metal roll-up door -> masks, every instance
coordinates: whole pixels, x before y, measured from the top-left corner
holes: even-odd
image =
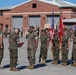
[[[40,27],[40,16],[29,16],[28,25],[31,26]]]
[[[21,30],[23,27],[23,17],[19,16],[16,16],[12,17],[12,28],[19,28]]]
[[[48,24],[51,24],[52,22],[52,15],[50,15],[48,16],[47,17],[46,23]],[[60,16],[56,15],[54,17],[54,23],[57,24],[55,23],[59,22],[59,17]]]

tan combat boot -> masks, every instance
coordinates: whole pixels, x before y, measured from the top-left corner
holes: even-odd
[[[13,67],[9,69],[11,70],[9,71],[18,71],[20,70],[15,67]]]
[[[34,69],[35,68],[34,65],[31,65],[30,70]]]
[[[67,63],[64,63],[64,66],[67,66]]]
[[[63,65],[64,65],[64,61],[63,63],[60,64]]]
[[[76,62],[74,62],[73,65],[74,66],[76,67]]]
[[[50,64],[55,64],[55,59],[54,61]]]
[[[25,68],[27,69],[31,68],[30,67],[30,65]]]
[[[57,59],[54,64],[57,65],[58,63]]]
[[[46,59],[42,59],[41,63],[44,64],[46,63]]]
[[[67,63],[64,62],[60,65],[67,66]]]
[[[0,70],[3,70],[3,66],[2,68],[0,63]]]
[[[20,70],[14,67],[13,70],[14,71],[18,71]]]
[[[11,72],[13,69],[13,67],[11,67],[10,70]]]
[[[53,64],[57,65],[58,63],[57,59],[56,61],[55,59],[51,64]]]
[[[30,70],[34,69],[34,65],[28,65],[30,66],[26,67],[26,69],[30,69]]]
[[[0,66],[0,70],[3,70],[3,67]]]

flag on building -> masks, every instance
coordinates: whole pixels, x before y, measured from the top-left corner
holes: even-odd
[[[62,11],[60,14],[60,22],[59,29],[59,33],[60,43],[62,43],[62,39],[63,31],[63,27],[62,16]]]

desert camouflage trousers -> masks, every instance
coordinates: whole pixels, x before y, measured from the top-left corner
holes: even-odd
[[[40,50],[41,58],[43,59],[47,59],[47,53],[48,49],[46,47],[45,45],[45,47],[41,47]]]
[[[68,59],[68,53],[69,49],[68,51],[67,47],[62,47],[62,61],[66,63],[67,63]]]
[[[30,65],[34,65],[35,63],[35,56],[36,50],[34,48],[30,49],[32,48],[28,48],[27,51],[27,57]]]
[[[58,61],[59,59],[59,55],[60,49],[59,51],[58,47],[53,47],[52,50],[53,59]]]
[[[76,63],[76,49],[73,48],[73,59]]]
[[[16,67],[18,59],[18,51],[16,50],[10,50],[10,67]]]
[[[0,66],[3,58],[4,53],[4,49],[0,49]]]

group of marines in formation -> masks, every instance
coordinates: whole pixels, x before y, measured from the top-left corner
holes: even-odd
[[[44,64],[46,63],[48,49],[50,45],[49,44],[51,39],[50,34],[50,33],[46,27],[46,29],[42,29],[41,32],[40,36],[39,38],[37,34],[34,30],[34,26],[29,26],[27,38],[27,57],[29,62],[29,66],[26,67],[26,68],[31,70],[35,68],[35,63],[36,59],[35,61],[35,56],[38,45],[38,40],[40,37],[40,44],[41,42],[40,47],[40,52],[39,59],[39,63]],[[61,61],[61,65],[66,66],[68,65],[68,53],[71,45],[70,44],[73,38],[73,46],[72,53],[73,61],[74,61],[72,65],[73,66],[75,66],[76,68],[76,30],[70,30],[70,32],[65,28],[63,29],[62,44],[59,43],[60,39],[59,38],[59,33],[57,29],[54,30],[54,37],[51,42],[52,43],[51,48],[54,61],[51,63],[57,65],[59,60],[59,54],[61,49],[62,58]],[[19,36],[19,32],[21,31],[17,28],[15,28],[15,30],[9,34],[8,43],[9,41],[9,48],[8,46],[10,57],[10,70],[13,71],[19,71],[18,67],[17,69],[16,67],[18,59],[18,47],[20,43]],[[0,69],[3,69],[3,67],[1,67],[1,63],[3,58],[4,53],[4,49],[3,36],[2,24],[0,24]]]

